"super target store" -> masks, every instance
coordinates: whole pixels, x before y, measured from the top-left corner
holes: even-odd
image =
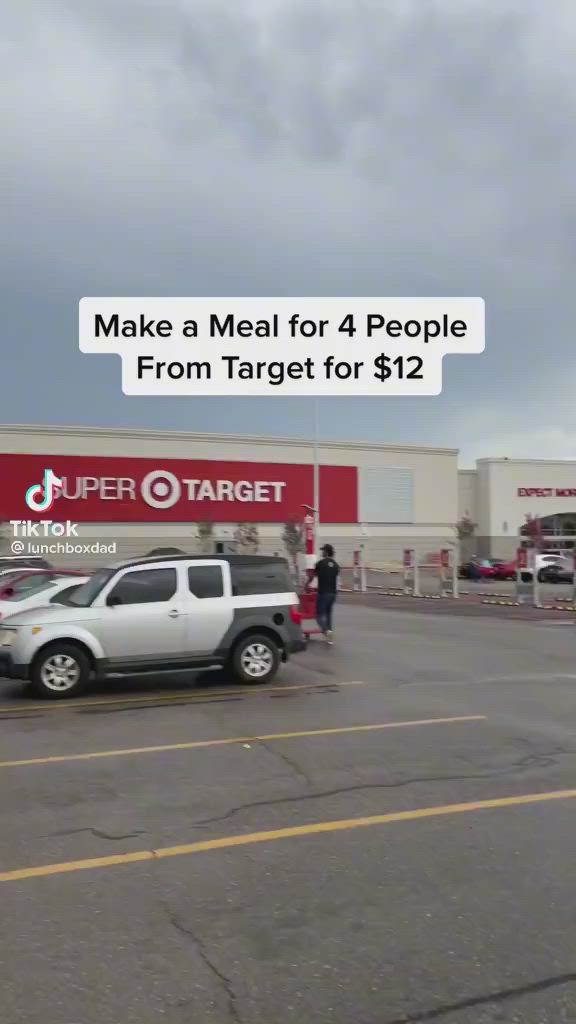
[[[314,504],[313,444],[305,440],[116,429],[24,425],[0,427],[0,519],[4,552],[10,537],[10,520],[42,520],[43,512],[29,509],[25,497],[29,488],[41,483],[48,468],[62,481],[49,517],[76,522],[82,539],[116,543],[118,557],[130,557],[160,546],[216,552],[234,551],[240,540],[239,524],[252,524],[249,541],[264,553],[287,553],[283,541],[287,523],[303,519],[305,507]],[[475,523],[475,548],[485,556],[514,553],[526,515],[542,517],[554,535],[576,529],[576,463],[567,461],[483,459],[471,470],[458,470],[458,449],[378,444],[322,442],[318,445],[320,506],[319,543],[332,542],[342,563],[352,565],[353,553],[362,545],[369,565],[401,564],[403,547],[413,547],[422,558],[457,542],[457,523],[465,516]]]
[[[314,499],[313,445],[303,440],[98,428],[11,426],[0,428],[0,520],[4,525],[4,546],[10,521],[42,519],[44,513],[31,511],[24,499],[29,488],[42,482],[46,468],[63,481],[50,512],[51,519],[78,523],[81,537],[116,543],[119,557],[131,557],[161,545],[191,550],[230,551],[238,544],[238,524],[255,524],[251,536],[262,553],[285,553],[283,538],[287,522],[301,520]],[[426,547],[453,538],[458,504],[457,452],[453,450],[371,444],[322,443],[319,447],[320,542],[332,542],[344,564],[351,564],[354,550],[364,543],[373,562],[395,559],[406,541]]]

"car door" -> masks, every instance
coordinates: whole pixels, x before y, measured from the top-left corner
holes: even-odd
[[[233,613],[229,562],[216,560],[192,561],[186,564],[186,581],[185,646],[189,657],[201,657],[210,655],[220,649],[222,641],[233,621]]]
[[[105,657],[113,662],[135,664],[183,658],[184,636],[184,603],[182,595],[184,572],[179,563],[129,566],[105,587],[92,607],[98,607],[98,616],[90,628],[101,642]]]

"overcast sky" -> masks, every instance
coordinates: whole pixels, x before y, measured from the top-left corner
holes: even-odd
[[[1,294],[2,330],[0,422],[59,423],[291,435],[309,434],[313,421],[311,399],[178,399],[125,397],[117,358],[78,354],[77,301],[81,295],[483,295],[487,304],[487,346],[484,355],[445,358],[443,395],[434,399],[321,399],[320,426],[322,438],[437,444],[461,448],[463,465],[487,455],[576,458],[575,266],[576,262],[576,5],[573,0],[125,0],[22,0],[4,7],[0,47],[3,80],[2,147],[11,203],[3,218]]]

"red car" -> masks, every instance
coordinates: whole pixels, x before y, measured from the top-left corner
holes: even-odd
[[[498,561],[495,565],[494,579],[501,581],[515,581],[517,577],[517,565],[516,561],[502,562]]]
[[[460,566],[459,574],[461,579],[492,579],[495,575],[495,569],[493,563],[489,560],[480,560],[474,559]]]
[[[69,576],[86,576],[87,573],[74,570],[34,569],[28,569],[13,573],[9,573],[4,577],[0,576],[0,600],[4,600],[9,597],[11,597],[16,593],[23,593],[28,589],[33,589],[35,582],[39,577],[46,579],[54,580]]]

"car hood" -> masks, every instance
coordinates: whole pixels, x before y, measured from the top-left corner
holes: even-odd
[[[40,606],[0,619],[0,625],[20,626],[67,622],[74,623],[82,623],[97,618],[99,613],[96,609],[76,607],[70,605],[48,606]]]

